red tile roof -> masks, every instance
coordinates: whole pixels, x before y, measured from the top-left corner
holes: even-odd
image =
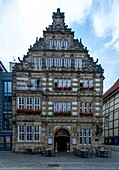
[[[105,92],[103,96],[103,100],[104,100],[108,97],[119,89],[119,78],[110,89]]]

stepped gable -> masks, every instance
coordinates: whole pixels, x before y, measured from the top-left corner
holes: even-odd
[[[27,64],[28,66],[28,62],[32,65],[32,62],[28,61],[29,54],[31,52],[42,50],[42,51],[51,50],[58,50],[56,49],[48,49],[50,48],[46,46],[45,38],[51,34],[55,35],[56,34],[63,34],[64,36],[64,38],[66,34],[71,35],[72,39],[72,43],[73,41],[71,48],[66,50],[65,48],[65,51],[69,50],[73,52],[78,52],[87,54],[84,60],[87,62],[85,62],[85,66],[82,70],[82,71],[97,72],[104,73],[104,71],[100,64],[96,64],[98,63],[98,58],[96,62],[94,62],[93,57],[90,57],[90,55],[88,53],[87,47],[84,46],[82,42],[82,41],[81,37],[79,41],[79,39],[74,39],[74,31],[71,31],[71,28],[67,28],[69,27],[64,23],[65,17],[64,12],[60,12],[60,10],[58,7],[57,12],[53,12],[53,13],[52,17],[53,21],[52,25],[49,25],[49,28],[48,26],[44,32],[43,30],[43,38],[40,37],[39,39],[37,36],[36,41],[33,46],[31,44],[30,47],[28,50],[27,55],[24,55],[23,60],[20,60],[20,58],[18,58],[20,63],[16,63],[14,67],[15,70],[15,68],[20,70],[21,69],[28,69]],[[25,63],[26,61],[26,67],[23,67],[23,63]],[[31,67],[31,66],[29,67],[30,69]]]

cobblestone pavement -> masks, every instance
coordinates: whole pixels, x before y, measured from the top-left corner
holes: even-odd
[[[70,153],[57,153],[55,157],[49,157],[41,156],[40,154],[32,155],[8,152],[5,152],[1,151],[0,154],[0,170],[119,170],[119,152],[112,152],[112,157],[110,158],[103,158],[94,156],[91,158],[83,158],[75,156]]]

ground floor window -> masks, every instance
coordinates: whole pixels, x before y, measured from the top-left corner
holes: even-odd
[[[92,142],[92,129],[80,129],[80,139],[79,143],[82,144],[91,144]]]
[[[31,142],[36,141],[40,141],[41,131],[41,127],[37,125],[19,125],[18,128],[18,141],[26,141]]]
[[[0,151],[7,151],[12,150],[12,134],[0,134]]]

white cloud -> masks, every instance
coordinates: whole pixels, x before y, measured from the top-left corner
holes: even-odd
[[[0,10],[2,11],[0,14],[0,35],[1,39],[0,44],[0,57],[4,62],[4,58],[5,56],[8,60],[8,61],[12,60],[13,56],[16,56],[16,59],[19,55],[21,58],[27,53],[27,49],[31,46],[30,45],[34,45],[36,37],[42,37],[43,35],[43,31],[48,25],[52,24],[52,12],[56,12],[58,6],[61,10],[61,12],[65,12],[65,23],[68,24],[74,21],[80,22],[84,21],[86,16],[89,14],[91,5],[92,5],[92,0],[86,0],[86,4],[83,0],[63,0],[65,1],[57,0],[45,0],[41,1],[37,0],[17,0],[8,1],[10,0],[3,1],[5,0],[0,0]],[[7,66],[8,68],[8,63]]]
[[[106,37],[110,36],[112,37],[111,41],[107,42],[105,45],[105,47],[110,47],[111,45],[113,49],[119,50],[119,20],[119,1],[117,0],[107,0],[103,1],[96,1],[96,5],[98,5],[98,8],[95,8],[92,14],[93,25],[95,33],[97,37]]]

